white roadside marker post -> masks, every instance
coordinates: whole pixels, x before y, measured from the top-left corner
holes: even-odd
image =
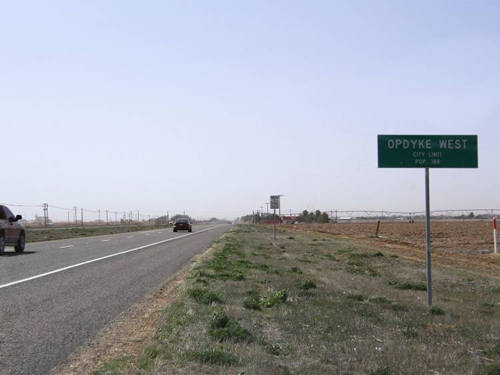
[[[498,252],[498,247],[497,230],[497,219],[495,216],[493,219],[493,224],[494,246],[494,253],[497,254]]]

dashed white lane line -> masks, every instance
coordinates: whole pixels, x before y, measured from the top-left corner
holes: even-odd
[[[102,242],[106,242],[110,241],[110,239],[103,239]]]
[[[71,244],[69,245],[61,246],[60,249],[69,248],[75,246]]]
[[[130,238],[128,239],[135,237],[133,236],[129,236],[126,238]]]
[[[99,261],[128,253],[137,251],[157,245],[180,239],[188,236],[192,236],[201,233],[214,229],[214,228],[218,226],[214,226],[199,231],[178,236],[164,240],[152,243],[135,248],[115,253],[86,261],[68,266],[47,272],[29,277],[24,279],[19,280],[0,285],[0,289],[30,281],[64,271]]]

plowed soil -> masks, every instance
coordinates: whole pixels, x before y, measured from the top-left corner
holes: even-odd
[[[493,254],[493,227],[491,221],[484,220],[444,221],[434,220],[431,224],[431,238],[433,255],[439,263],[450,264],[459,264],[465,267],[477,265],[493,266],[497,273],[500,266],[500,255]],[[333,224],[307,224],[289,225],[283,226],[292,229],[311,232],[319,232],[353,239],[357,239],[375,246],[381,246],[392,249],[398,252],[410,253],[417,257],[421,258],[425,256],[425,222],[410,223],[406,222],[384,222],[380,223],[379,238],[375,237],[377,222],[349,222]]]

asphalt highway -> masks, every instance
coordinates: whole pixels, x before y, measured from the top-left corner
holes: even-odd
[[[208,247],[228,229],[229,225],[193,227],[193,233],[181,232],[173,233],[171,229],[129,233],[27,244],[25,252],[19,255],[9,248],[0,258],[0,375],[35,374],[46,374],[65,359],[70,353],[85,342],[126,309],[160,286],[194,256]]]

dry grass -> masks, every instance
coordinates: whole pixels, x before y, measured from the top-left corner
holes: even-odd
[[[78,227],[66,228],[31,229],[27,228],[27,234],[26,238],[27,242],[35,242],[57,240],[82,237],[105,235],[141,231],[160,229],[167,228],[167,225],[125,225],[121,226]]]
[[[474,278],[460,270],[436,267],[433,271],[435,308],[431,310],[425,306],[425,293],[420,286],[426,280],[422,263],[394,257],[347,240],[328,237],[318,234],[278,232],[277,242],[271,242],[271,232],[264,227],[239,226],[218,241],[212,257],[195,268],[186,282],[185,290],[178,299],[164,310],[161,325],[150,344],[139,358],[117,358],[95,374],[238,374],[323,374],[328,373],[351,374],[404,374],[408,373],[471,374],[495,373],[500,365],[500,286],[497,281],[479,276]],[[199,295],[210,296],[208,305]],[[215,329],[226,329],[214,334]]]

